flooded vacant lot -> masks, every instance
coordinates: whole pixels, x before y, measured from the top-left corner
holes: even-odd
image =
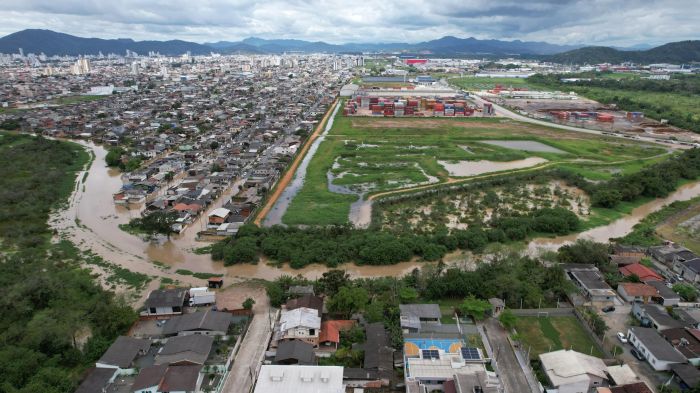
[[[459,161],[455,162],[445,161],[438,161],[449,173],[452,176],[464,177],[477,175],[494,172],[526,168],[545,163],[549,160],[538,157],[530,157],[522,160],[508,161],[502,162],[485,160],[471,161]]]

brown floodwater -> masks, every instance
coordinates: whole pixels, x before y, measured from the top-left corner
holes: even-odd
[[[537,255],[542,251],[557,250],[561,245],[569,244],[579,239],[587,239],[599,242],[608,242],[610,238],[615,238],[622,237],[630,233],[633,227],[648,215],[659,210],[665,206],[673,202],[678,201],[688,200],[700,195],[700,181],[682,186],[670,195],[664,198],[660,198],[652,201],[633,209],[631,213],[606,225],[598,227],[576,234],[551,238],[540,238],[532,240],[528,245],[528,254],[533,255]]]
[[[80,142],[94,153],[95,157],[83,184],[83,173],[78,174],[79,182],[67,208],[52,215],[52,226],[84,250],[89,249],[109,261],[131,270],[155,276],[171,277],[185,283],[197,284],[192,277],[173,274],[176,269],[186,269],[195,272],[221,273],[230,278],[241,279],[257,278],[271,280],[283,275],[301,275],[308,278],[319,278],[328,268],[321,265],[313,265],[300,269],[293,269],[288,266],[278,267],[262,262],[256,265],[249,264],[226,267],[220,262],[212,261],[209,255],[196,255],[192,249],[211,244],[197,241],[195,237],[202,224],[194,222],[182,234],[174,236],[168,241],[164,239],[156,242],[144,241],[139,237],[120,230],[118,226],[139,215],[144,206],[121,206],[113,204],[112,195],[120,189],[122,182],[118,171],[108,168],[104,161],[107,151],[101,146],[90,143]],[[608,225],[590,230],[577,235],[533,240],[529,245],[529,252],[536,253],[541,249],[553,249],[579,238],[589,238],[599,241],[605,241],[609,238],[623,236],[631,231],[632,227],[647,215],[676,200],[685,200],[700,195],[700,181],[682,187],[667,198],[655,200],[637,208],[631,214]],[[401,276],[428,263],[411,261],[394,265],[382,266],[360,266],[345,264],[338,267],[346,270],[352,277]],[[448,264],[472,265],[461,254],[456,253],[446,257]],[[164,270],[152,262],[156,261],[169,265],[170,269]],[[209,208],[217,207],[227,198],[221,198]]]
[[[130,219],[140,216],[143,206],[122,206],[113,204],[112,195],[120,190],[122,183],[119,171],[107,167],[104,161],[107,151],[104,147],[86,142],[79,142],[93,152],[95,157],[89,169],[86,181],[82,183],[84,172],[78,174],[79,184],[71,198],[67,208],[53,215],[51,225],[83,249],[89,249],[109,261],[131,270],[151,275],[167,276],[183,280],[183,276],[176,276],[172,273],[178,269],[186,269],[195,272],[222,273],[230,277],[245,279],[250,278],[273,279],[283,275],[302,275],[309,278],[316,278],[329,269],[324,266],[317,265],[308,266],[302,269],[293,269],[288,266],[278,267],[262,263],[255,265],[250,264],[225,267],[222,262],[212,261],[209,255],[197,255],[193,250],[211,243],[196,241],[196,233],[201,230],[203,224],[197,221],[187,227],[182,234],[172,236],[170,240],[148,241],[119,229],[119,224],[128,223]],[[357,266],[349,263],[338,267],[346,270],[354,277],[390,276],[406,274],[424,263],[413,261],[389,266]],[[152,262],[156,261],[172,267],[167,272]],[[227,198],[221,198],[207,210],[217,208]],[[206,213],[199,216],[206,217]]]

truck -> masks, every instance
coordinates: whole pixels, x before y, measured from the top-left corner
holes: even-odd
[[[216,302],[216,296],[215,292],[209,291],[207,287],[199,287],[197,288],[190,288],[189,293],[189,306],[195,306],[213,304]]]

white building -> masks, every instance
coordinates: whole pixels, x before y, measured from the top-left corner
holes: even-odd
[[[255,387],[254,393],[297,393],[302,392],[325,393],[345,393],[345,388],[343,381],[343,367],[333,366],[309,366],[287,365],[262,365]]]
[[[687,359],[670,344],[665,340],[661,336],[654,328],[631,327],[628,331],[628,337],[629,343],[637,349],[641,355],[645,357],[648,363],[657,371],[662,371],[669,370],[672,364],[686,363]]]
[[[301,307],[291,310],[283,310],[281,314],[276,337],[277,341],[281,340],[298,339],[309,343],[318,348],[319,341],[319,336],[321,324],[321,317],[318,316],[318,310],[305,307]]]
[[[606,373],[606,366],[601,359],[571,350],[559,350],[554,352],[544,353],[539,356],[543,370],[551,384],[556,389],[558,393],[584,393],[595,387],[608,386],[608,381]]]

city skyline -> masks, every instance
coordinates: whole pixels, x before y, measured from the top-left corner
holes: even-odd
[[[440,1],[428,3],[420,1],[386,1],[381,3],[326,1],[291,1],[245,2],[237,0],[213,0],[194,3],[177,0],[168,2],[152,1],[146,4],[132,0],[98,1],[87,3],[77,1],[11,0],[6,2],[0,15],[6,22],[0,29],[2,36],[28,28],[48,29],[84,37],[107,38],[131,38],[137,40],[162,40],[179,39],[196,42],[235,41],[251,36],[269,39],[298,39],[331,43],[402,42],[413,43],[435,39],[448,35],[464,38],[535,41],[572,45],[606,45],[624,47],[651,45],[697,38],[694,28],[700,14],[692,0],[646,1],[563,1],[539,0],[532,2],[498,1],[490,3],[468,1],[457,4]]]

